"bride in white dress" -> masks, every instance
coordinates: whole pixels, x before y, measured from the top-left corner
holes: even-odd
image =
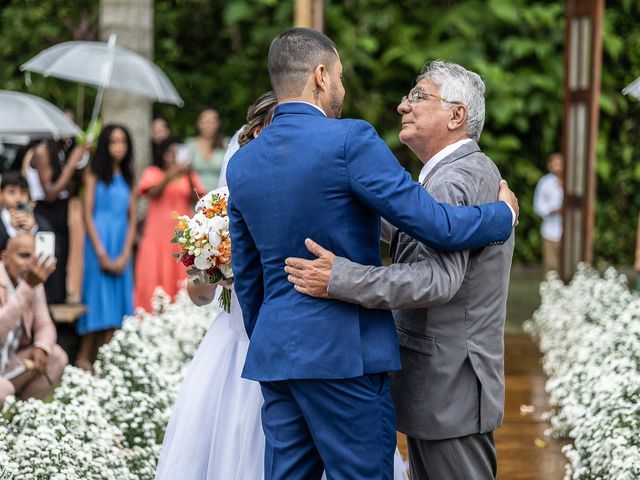
[[[241,377],[249,342],[236,295],[233,290],[230,313],[220,310],[203,339],[188,369],[177,397],[165,435],[156,474],[156,480],[264,480],[263,468],[265,440],[261,423],[262,394],[259,383]],[[248,110],[246,126],[235,134],[226,153],[219,186],[226,185],[226,163],[239,146],[256,137],[264,127],[270,123],[276,103],[275,94],[269,92],[262,96]],[[198,305],[217,304],[217,298],[213,301],[215,287],[190,283],[187,288],[191,299]],[[408,480],[403,460],[396,449],[394,468],[394,480]],[[211,305],[211,310],[213,315],[217,310]]]

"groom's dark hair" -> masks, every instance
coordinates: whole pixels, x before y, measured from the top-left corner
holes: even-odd
[[[268,63],[269,74],[273,90],[278,98],[296,97],[300,95],[309,76],[318,65],[324,64],[330,73],[337,58],[337,49],[333,41],[321,32],[306,28],[293,28],[278,35],[272,42],[269,50]]]

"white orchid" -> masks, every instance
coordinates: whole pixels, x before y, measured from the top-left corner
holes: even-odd
[[[224,238],[229,236],[228,227],[228,217],[222,217],[216,216],[208,219],[207,226],[208,233],[207,233],[209,242],[212,247],[218,247]]]
[[[188,222],[188,229],[189,227],[191,237],[195,239],[199,239],[203,238],[207,235],[208,223],[208,219],[202,212],[197,212]]]
[[[194,262],[194,266],[199,270],[206,270],[210,268],[212,263],[211,259],[217,254],[217,249],[213,248],[210,246],[206,246],[195,254]]]

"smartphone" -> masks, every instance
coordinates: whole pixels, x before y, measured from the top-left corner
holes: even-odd
[[[33,213],[32,212],[31,206],[27,203],[21,203],[23,202],[16,204],[16,210],[29,214]]]
[[[41,254],[52,257],[55,257],[55,235],[53,232],[45,231],[38,231],[35,236],[35,254],[37,258]]]
[[[188,145],[181,144],[176,146],[176,164],[186,164],[190,163],[191,159],[190,151]]]

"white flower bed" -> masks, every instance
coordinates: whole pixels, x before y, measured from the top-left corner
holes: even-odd
[[[171,408],[186,366],[194,354],[215,314],[213,309],[195,307],[185,295],[180,295],[172,305],[160,290],[154,299],[154,314],[140,312],[125,321],[122,329],[116,332],[111,343],[102,348],[95,366],[96,375],[92,376],[72,366],[67,367],[60,386],[56,389],[51,402],[45,403],[38,400],[16,401],[11,397],[6,401],[0,422],[0,479],[41,480],[81,480],[93,479],[134,480],[153,479],[165,428],[170,416]]]
[[[542,304],[531,320],[525,324],[525,330],[539,338],[540,348],[544,355],[543,366],[548,377],[547,388],[552,404],[558,409],[550,415],[551,428],[549,432],[552,436],[572,438],[574,445],[566,445],[563,450],[568,460],[566,480],[623,480],[640,478],[640,297],[628,290],[626,278],[612,269],[607,270],[603,277],[583,264],[570,284],[566,286],[556,277],[541,285]]]

